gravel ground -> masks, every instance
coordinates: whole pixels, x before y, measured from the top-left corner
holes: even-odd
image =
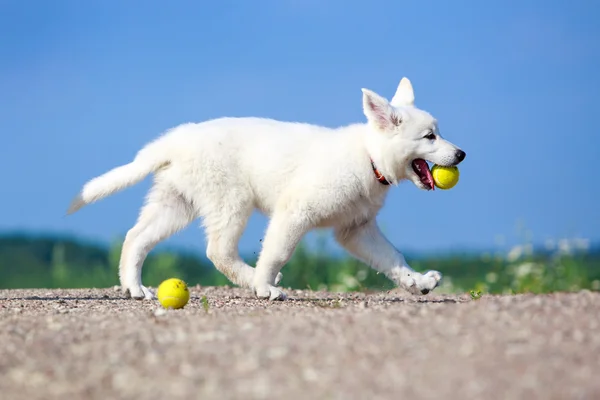
[[[36,399],[276,399],[600,399],[600,293],[588,292],[543,295],[485,296],[473,301],[469,296],[433,295],[417,297],[400,292],[339,294],[288,290],[289,301],[272,303],[254,299],[247,291],[233,288],[191,287],[191,302],[182,310],[164,310],[155,302],[127,300],[114,289],[52,290],[0,290],[0,398],[9,400]]]

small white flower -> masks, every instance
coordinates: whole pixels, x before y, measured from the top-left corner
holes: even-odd
[[[570,241],[567,239],[560,239],[558,243],[558,250],[560,254],[567,255],[571,254],[571,250],[572,250]]]
[[[359,281],[364,281],[366,279],[368,274],[367,271],[363,269],[357,272],[356,277]]]
[[[494,283],[496,282],[498,277],[496,273],[492,272],[490,272],[486,274],[486,281],[490,283]]]
[[[530,275],[534,272],[536,265],[533,263],[527,262],[529,263],[524,263],[517,266],[515,270],[515,274],[517,278],[521,278]]]
[[[515,245],[508,253],[506,258],[509,262],[513,262],[519,259],[523,254],[523,247],[519,245]]]

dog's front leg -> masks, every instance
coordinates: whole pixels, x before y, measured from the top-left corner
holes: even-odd
[[[280,289],[274,286],[276,284],[278,275],[281,269],[290,259],[297,245],[309,228],[309,224],[301,218],[291,213],[279,212],[274,215],[269,224],[263,243],[263,247],[256,265],[253,282],[253,286],[255,294],[258,298],[264,298],[272,300],[283,300],[287,297]]]
[[[374,219],[363,224],[349,228],[336,229],[335,235],[338,242],[352,255],[366,263],[374,269],[384,274],[396,284],[414,294],[426,294],[439,285],[442,277],[441,273],[437,271],[429,271],[424,274],[414,271],[407,263],[404,256],[385,238]]]

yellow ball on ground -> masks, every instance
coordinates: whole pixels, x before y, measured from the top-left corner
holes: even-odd
[[[190,296],[188,288],[185,282],[176,278],[172,278],[164,281],[159,285],[157,292],[157,297],[161,305],[165,308],[171,308],[176,309],[183,308],[189,300]]]
[[[455,166],[448,167],[436,165],[434,165],[431,170],[431,171],[435,186],[439,188],[445,190],[450,189],[455,186],[458,182],[460,174],[458,168]]]

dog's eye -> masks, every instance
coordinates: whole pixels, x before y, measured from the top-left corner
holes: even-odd
[[[428,133],[428,134],[423,137],[430,140],[434,140],[436,139],[436,135],[432,132]]]

